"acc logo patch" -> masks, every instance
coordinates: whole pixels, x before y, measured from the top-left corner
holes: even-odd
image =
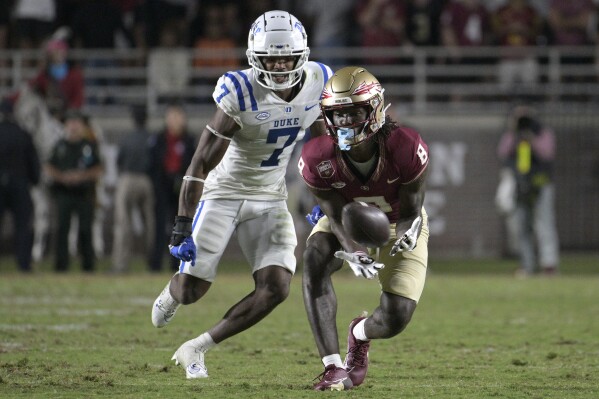
[[[332,187],[336,189],[340,189],[346,186],[346,183],[344,182],[335,182],[331,184]]]
[[[255,116],[256,119],[262,121],[267,119],[270,118],[271,114],[270,113],[265,111],[260,113]]]
[[[327,160],[322,162],[317,165],[317,169],[319,174],[321,178],[330,178],[332,177],[334,173],[334,169],[332,164],[331,161]]]

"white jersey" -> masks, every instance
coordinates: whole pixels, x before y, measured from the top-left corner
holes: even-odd
[[[288,163],[296,143],[304,138],[305,131],[320,115],[319,101],[325,83],[333,74],[331,69],[326,65],[314,62],[307,62],[304,67],[305,80],[299,93],[289,102],[282,100],[273,91],[258,84],[253,69],[225,73],[218,81],[213,96],[218,106],[228,115],[234,119],[241,129],[235,133],[222,160],[206,177],[202,199],[226,198],[231,199],[275,200],[287,198],[285,176]]]

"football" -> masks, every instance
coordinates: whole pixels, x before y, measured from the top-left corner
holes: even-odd
[[[367,247],[376,248],[384,245],[390,240],[390,223],[385,213],[377,207],[369,205],[363,202],[352,202],[345,205],[342,210],[342,225],[352,240]]]

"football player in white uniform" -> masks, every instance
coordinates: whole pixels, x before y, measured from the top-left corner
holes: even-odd
[[[294,252],[297,242],[294,225],[286,204],[287,193],[285,181],[286,168],[296,142],[302,140],[308,127],[313,136],[325,134],[324,122],[320,119],[319,100],[325,84],[332,72],[328,66],[308,60],[309,50],[304,26],[293,15],[283,11],[269,11],[259,17],[250,28],[247,55],[250,69],[225,73],[217,82],[213,97],[217,105],[216,111],[202,133],[197,149],[182,184],[178,211],[169,245],[171,254],[181,260],[180,268],[155,301],[152,310],[152,323],[157,327],[163,327],[171,320],[180,305],[194,303],[207,292],[215,278],[219,261],[233,233],[237,233],[239,244],[252,269],[255,289],[228,310],[224,318],[196,338],[182,344],[172,358],[185,368],[187,378],[208,377],[203,355],[218,343],[247,329],[261,320],[288,296],[290,282],[296,266]]]

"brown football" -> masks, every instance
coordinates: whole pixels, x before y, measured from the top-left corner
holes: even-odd
[[[349,235],[351,239],[362,245],[373,248],[380,247],[386,244],[390,238],[390,223],[385,213],[377,207],[361,202],[351,202],[344,206],[342,212],[342,223],[344,228]]]

